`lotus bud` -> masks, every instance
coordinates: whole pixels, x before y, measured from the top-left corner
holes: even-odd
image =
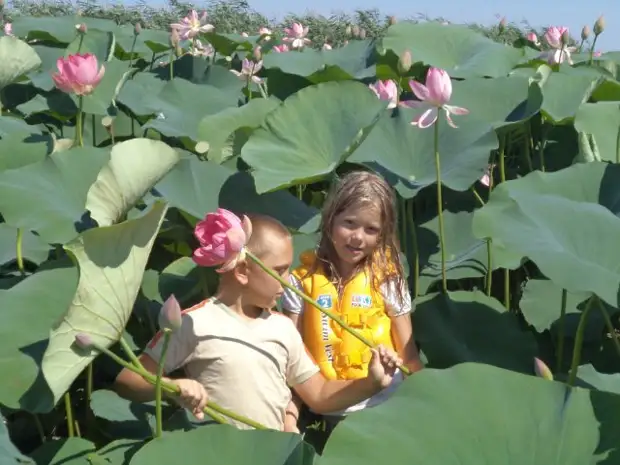
[[[502,17],[502,18],[499,23],[499,32],[501,33],[505,31],[507,22],[505,17]]]
[[[253,51],[253,56],[256,62],[259,62],[262,58],[262,51],[260,46],[256,46]]]
[[[590,30],[589,26],[585,25],[586,26],[583,26],[581,33],[581,37],[584,41],[588,38],[590,34]]]
[[[361,28],[359,34],[359,38],[363,40],[364,39],[366,38],[366,33],[365,29]]]
[[[169,39],[169,43],[171,47],[175,48],[179,45],[180,41],[179,33],[178,33],[177,29],[173,28],[170,33]]]
[[[76,345],[82,349],[87,350],[92,348],[93,344],[93,342],[90,336],[84,333],[78,333],[75,337],[75,341]]]
[[[355,25],[352,29],[352,36],[354,37],[358,37],[360,33],[360,29],[359,26]]]
[[[390,16],[388,21],[391,26],[397,23],[396,17],[394,16]]]
[[[398,69],[401,75],[402,74],[406,74],[410,69],[412,65],[412,59],[411,54],[408,49],[402,53],[403,54],[399,57],[398,64]]]
[[[173,293],[165,302],[162,307],[159,316],[159,325],[161,329],[166,329],[174,331],[180,328],[182,323],[182,315],[180,305]]]
[[[605,21],[603,16],[600,16],[595,23],[593,29],[595,35],[597,36],[601,34],[604,31],[605,27]]]
[[[85,34],[87,32],[87,28],[86,24],[82,23],[78,24],[75,25],[77,32],[81,34]]]
[[[535,371],[537,375],[537,376],[550,381],[553,381],[553,375],[551,371],[545,363],[541,360],[537,358],[535,358]]]
[[[142,32],[142,27],[140,23],[136,23],[134,27],[134,35],[137,36]]]
[[[345,29],[345,35],[348,37],[350,37],[352,33],[352,29],[350,25],[348,25]]]
[[[567,46],[569,42],[570,38],[569,31],[567,30],[565,30],[561,37],[561,41],[563,46]]]

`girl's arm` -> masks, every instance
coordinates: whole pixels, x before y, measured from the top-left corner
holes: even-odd
[[[404,365],[413,373],[422,369],[423,365],[420,359],[418,349],[413,336],[413,331],[411,317],[410,313],[405,313],[398,316],[391,316],[392,326],[392,333],[394,337],[397,351],[403,360]]]

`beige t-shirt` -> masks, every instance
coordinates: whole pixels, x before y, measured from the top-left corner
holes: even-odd
[[[291,399],[290,388],[305,381],[318,372],[318,368],[307,352],[298,331],[290,319],[280,314],[266,311],[255,320],[245,319],[216,299],[209,299],[185,311],[183,316],[181,328],[171,335],[164,369],[167,374],[182,367],[187,377],[198,381],[205,386],[209,399],[234,412],[261,423],[269,428],[282,430],[285,410]],[[158,333],[144,352],[158,362],[161,352],[163,339]],[[230,420],[232,424],[242,429],[251,428],[243,424]]]

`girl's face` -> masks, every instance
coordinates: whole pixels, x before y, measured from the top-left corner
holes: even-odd
[[[382,226],[380,209],[376,205],[353,206],[343,211],[335,217],[331,232],[333,245],[340,260],[339,266],[341,273],[347,273],[373,252],[379,241]]]

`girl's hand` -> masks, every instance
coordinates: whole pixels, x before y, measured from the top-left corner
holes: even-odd
[[[379,345],[376,349],[371,349],[372,357],[369,366],[369,371],[368,376],[370,377],[383,388],[388,387],[391,383],[397,368],[403,363],[402,360],[394,351],[386,349],[383,345]]]
[[[300,434],[300,430],[298,428],[297,423],[297,419],[294,415],[290,414],[287,412],[285,415],[283,431],[286,432],[290,432],[298,434]]]

